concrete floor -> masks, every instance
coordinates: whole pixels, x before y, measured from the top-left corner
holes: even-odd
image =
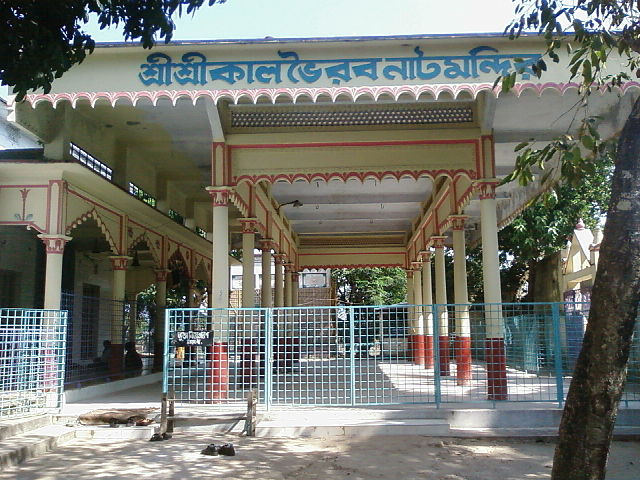
[[[518,440],[462,439],[436,439],[412,435],[344,439],[340,438],[271,439],[191,434],[175,434],[173,439],[163,442],[133,441],[122,443],[76,440],[47,455],[30,460],[18,467],[0,473],[1,480],[82,480],[88,479],[129,480],[135,479],[178,480],[208,478],[223,478],[229,480],[281,479],[304,480],[348,479],[367,480],[496,480],[549,479],[554,444]],[[640,476],[639,444],[630,442],[614,442],[610,456],[608,480],[637,480]],[[201,455],[200,451],[210,442],[233,442],[238,453],[235,457],[212,457]]]

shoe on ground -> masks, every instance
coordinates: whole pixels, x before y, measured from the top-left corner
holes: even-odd
[[[201,451],[201,454],[211,456],[218,456],[219,454],[219,448],[221,448],[214,444],[209,444],[206,448]]]
[[[236,454],[233,444],[229,443],[224,444],[218,448],[218,451],[220,455],[231,456],[235,456]]]
[[[162,439],[164,440],[168,440],[172,438],[172,435],[167,433],[162,433]]]
[[[153,442],[158,441],[163,441],[164,439],[161,434],[158,433],[154,433],[150,439],[149,441]]]

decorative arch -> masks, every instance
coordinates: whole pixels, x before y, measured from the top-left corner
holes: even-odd
[[[105,237],[111,248],[114,253],[119,253],[117,243],[100,215],[94,207],[92,209],[84,213],[71,222],[65,229],[65,234],[70,236],[74,229],[88,220],[91,219],[95,220],[98,226]]]
[[[140,243],[144,242],[148,246],[153,258],[157,268],[161,268],[161,263],[160,252],[158,252],[149,236],[148,236],[147,232],[144,232],[134,239],[128,244],[127,249],[129,251],[136,248]]]
[[[184,99],[196,103],[199,98],[210,98],[216,105],[219,101],[227,100],[235,104],[244,101],[255,104],[266,100],[272,103],[285,100],[296,103],[310,99],[317,104],[319,97],[327,97],[332,103],[342,97],[355,102],[360,96],[377,101],[383,97],[387,97],[396,101],[403,95],[415,100],[425,95],[436,100],[445,95],[455,99],[465,98],[474,99],[482,92],[491,92],[496,98],[501,94],[501,88],[490,83],[464,83],[460,84],[427,84],[392,86],[322,87],[243,89],[235,90],[229,89],[207,90],[169,90],[125,92],[86,92],[43,94],[29,94],[24,98],[34,107],[41,102],[50,102],[55,109],[59,102],[69,102],[74,109],[78,101],[86,99],[93,108],[99,99],[106,99],[113,107],[120,99],[134,106],[142,99],[148,100],[154,107],[160,99],[167,99],[175,106],[179,100]],[[539,83],[526,82],[516,84],[511,90],[518,98],[523,92],[531,91],[541,96],[545,90],[550,89],[560,92],[563,96],[567,91],[579,88],[576,82],[558,83],[553,82]],[[612,87],[622,93],[630,89],[640,89],[640,83],[633,81],[619,86]],[[608,85],[594,89],[602,93],[607,91]]]

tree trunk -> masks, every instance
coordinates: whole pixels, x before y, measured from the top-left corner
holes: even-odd
[[[529,289],[527,297],[527,301],[532,302],[556,302],[561,300],[560,281],[559,277],[560,269],[559,265],[560,259],[560,252],[555,252],[545,257],[538,261],[534,260],[529,263]]]
[[[597,275],[593,289],[590,313],[582,349],[578,358],[560,426],[552,473],[552,480],[599,480],[605,478],[606,463],[619,403],[626,379],[626,368],[640,297],[640,98],[635,104],[619,139],[618,152],[612,185],[612,193],[601,248]]]

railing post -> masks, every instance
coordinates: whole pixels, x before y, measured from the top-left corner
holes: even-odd
[[[436,340],[433,342],[434,346],[433,350],[434,354],[434,385],[435,393],[434,391],[436,407],[439,408],[441,403],[441,382],[440,359],[440,342]],[[439,305],[435,304],[433,306],[433,335],[434,339],[439,339],[440,334],[439,315]],[[442,308],[446,308],[446,304],[445,306]]]
[[[171,309],[165,309],[165,318],[164,335],[163,358],[162,364],[163,368],[162,373],[163,381],[163,385],[162,394],[168,394],[169,367],[169,345],[170,331],[169,327],[170,323],[170,315]]]
[[[265,405],[267,410],[270,410],[272,403],[273,379],[273,311],[270,307],[265,310],[265,392]]]
[[[349,307],[349,324],[350,346],[350,386],[351,404],[353,407],[356,403],[355,374],[355,335],[354,328],[355,330],[354,309],[355,307]]]
[[[559,304],[555,302],[551,304],[552,316],[554,347],[554,362],[556,377],[556,381],[557,399],[559,407],[563,408],[564,396],[563,371],[562,356],[562,348],[560,334],[560,319]]]

